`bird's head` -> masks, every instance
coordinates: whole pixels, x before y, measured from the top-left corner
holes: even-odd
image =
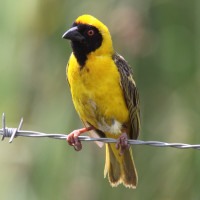
[[[71,40],[71,45],[76,58],[80,65],[83,66],[87,60],[87,56],[91,53],[98,55],[113,54],[113,50],[111,37],[107,27],[97,19],[90,15],[83,15],[79,17],[78,17],[69,30],[64,33],[62,37],[65,39],[67,39]]]

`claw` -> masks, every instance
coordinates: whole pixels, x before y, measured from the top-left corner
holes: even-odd
[[[75,145],[73,146],[75,151],[80,151],[82,149],[82,145],[80,141],[78,145]]]
[[[74,148],[76,151],[80,151],[82,149],[82,145],[80,141],[79,142],[78,137],[81,133],[80,130],[75,130],[69,134],[67,140],[69,145],[74,146]]]
[[[122,156],[125,151],[130,148],[130,145],[128,143],[128,137],[125,131],[122,135],[119,135],[121,136],[117,139],[116,148],[116,149],[120,149],[120,151],[119,155]],[[121,150],[120,148],[121,146]]]
[[[75,130],[68,135],[67,141],[69,145],[73,146],[76,151],[80,151],[82,149],[82,145],[78,138],[78,137],[80,134],[94,129],[94,127],[92,126],[90,127],[89,127],[81,129]]]

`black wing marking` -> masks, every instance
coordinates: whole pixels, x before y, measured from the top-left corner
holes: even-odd
[[[117,67],[120,74],[120,79],[121,86],[123,90],[125,100],[130,113],[131,126],[130,137],[132,139],[137,139],[139,134],[140,126],[140,114],[139,101],[139,97],[135,82],[133,78],[133,74],[131,69],[128,64],[123,57],[116,53],[113,55],[113,59]]]

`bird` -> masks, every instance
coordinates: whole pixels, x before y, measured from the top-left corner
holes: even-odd
[[[68,136],[67,140],[70,145],[74,147],[76,151],[82,150],[82,145],[78,138],[80,134],[88,132],[91,136],[113,138],[117,140],[116,144],[114,143],[106,143],[106,155],[104,173],[104,178],[108,175],[109,182],[112,187],[122,184],[126,187],[132,188],[136,188],[138,180],[137,172],[135,166],[130,145],[128,143],[128,139],[137,139],[140,131],[140,108],[138,90],[134,79],[132,70],[125,59],[114,50],[110,33],[106,25],[93,16],[84,14],[78,17],[69,29],[63,34],[62,38],[70,40],[72,51],[66,69],[66,74],[70,89],[74,106],[85,128],[72,131]],[[102,146],[102,142],[97,145]]]

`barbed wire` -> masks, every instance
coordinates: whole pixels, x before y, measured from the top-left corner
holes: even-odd
[[[37,138],[46,137],[56,139],[65,139],[65,141],[68,137],[68,135],[62,134],[53,133],[49,134],[40,132],[33,131],[21,130],[23,122],[23,118],[22,117],[19,125],[18,128],[10,128],[6,127],[5,120],[5,115],[3,112],[2,119],[2,129],[0,129],[0,135],[2,135],[2,140],[1,138],[2,142],[6,136],[7,137],[10,138],[9,143],[12,143],[13,139],[20,136],[25,137],[33,137]],[[151,141],[133,140],[129,139],[128,142],[128,144],[133,145],[147,145],[157,147],[170,147],[184,149],[190,149],[188,148],[196,149],[200,150],[200,144],[190,145],[191,144],[177,143],[169,143],[157,141]],[[87,136],[80,136],[78,137],[80,141],[97,141],[105,143],[116,143],[117,141],[116,139],[110,138],[95,138]]]

